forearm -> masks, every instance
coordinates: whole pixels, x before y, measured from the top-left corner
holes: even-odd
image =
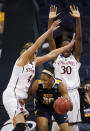
[[[49,19],[48,22],[48,30],[50,28],[53,22],[53,19]],[[53,38],[53,33],[52,33],[48,36],[48,40],[54,39]]]
[[[51,51],[55,49],[56,49],[56,45],[54,40],[53,37],[53,32],[51,33],[50,34],[48,37],[49,48],[50,50]],[[49,19],[48,22],[48,30],[50,28],[53,22],[53,19]]]
[[[58,55],[63,53],[64,52],[68,49],[72,47],[74,42],[72,40],[69,44],[63,47],[56,49],[52,51],[51,52],[51,56],[52,54],[54,58],[58,56]]]
[[[81,55],[82,49],[82,35],[81,22],[80,18],[76,18],[76,41],[75,45],[74,52],[73,52],[76,59],[79,61]]]
[[[80,18],[76,18],[76,39],[81,40],[82,36],[82,34],[81,23],[81,19]]]

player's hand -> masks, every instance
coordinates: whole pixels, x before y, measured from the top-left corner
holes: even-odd
[[[57,30],[60,26],[58,25],[62,22],[61,21],[59,18],[58,20],[54,21],[50,28],[53,32],[54,31]]]
[[[70,111],[74,110],[73,109],[73,103],[71,101],[70,97],[66,95],[67,96],[60,96],[66,99],[70,102]]]
[[[57,15],[57,7],[55,5],[51,5],[50,8],[49,15],[49,19],[53,19],[59,16],[60,14],[59,12]]]
[[[80,18],[80,13],[78,9],[79,8],[74,5],[72,5],[74,6],[70,5],[70,12],[69,12],[72,17],[76,18]]]

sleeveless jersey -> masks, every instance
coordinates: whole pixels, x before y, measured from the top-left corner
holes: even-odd
[[[53,104],[56,99],[61,96],[60,92],[58,90],[58,85],[60,81],[61,80],[56,80],[55,78],[55,82],[54,85],[51,89],[43,88],[42,81],[40,80],[38,80],[38,86],[39,86],[37,91],[36,94],[36,107],[38,108],[42,108],[44,110],[49,110],[53,109]]]
[[[27,93],[30,86],[33,78],[35,74],[35,66],[34,61],[33,63],[29,63],[26,65],[22,67],[16,65],[16,63],[15,63],[12,73],[10,80],[7,87],[5,91],[11,95],[13,96],[14,94],[17,98],[18,99],[23,99],[27,98]]]
[[[55,69],[55,78],[61,79],[67,87],[68,89],[72,89],[76,88],[80,86],[80,82],[79,73],[80,63],[76,61],[76,60],[72,54],[68,57],[66,58],[60,54],[57,58],[53,65]]]

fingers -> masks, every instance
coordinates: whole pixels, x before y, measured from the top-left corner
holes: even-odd
[[[72,16],[73,16],[73,13],[71,12],[68,13]]]
[[[56,15],[59,16],[61,14],[59,13]]]
[[[50,12],[52,12],[57,13],[57,6],[53,5],[51,5],[50,8]],[[59,13],[58,12],[57,16],[61,14]]]
[[[58,30],[56,29],[60,28],[60,26],[56,26],[55,30]]]
[[[57,25],[61,23],[62,22],[61,19],[59,19],[54,22],[56,25]]]
[[[71,13],[73,10],[73,8],[71,4],[70,7]]]
[[[73,40],[75,40],[75,31],[73,34]]]
[[[50,7],[50,11],[53,12],[57,12],[57,7],[55,5],[51,5]]]
[[[72,6],[71,4],[70,7],[71,12],[76,11],[74,10],[78,11],[78,7],[74,5]]]
[[[53,22],[51,29],[52,27],[53,31],[57,30],[60,26],[58,25],[61,23],[61,19],[54,21],[54,24]]]

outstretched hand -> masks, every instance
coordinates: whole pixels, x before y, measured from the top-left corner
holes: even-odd
[[[57,30],[60,26],[58,25],[62,22],[61,21],[59,18],[58,20],[54,21],[50,28],[51,28],[52,32],[53,31]]]
[[[70,5],[70,12],[69,12],[72,17],[76,18],[80,18],[80,13],[78,9],[79,8],[74,5],[72,5],[74,6]]]
[[[49,19],[53,19],[59,16],[60,14],[59,12],[57,15],[57,7],[55,5],[51,5],[50,8],[49,15]]]

